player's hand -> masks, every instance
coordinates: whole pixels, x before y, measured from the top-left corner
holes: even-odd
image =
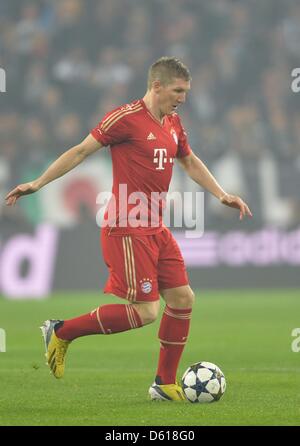
[[[31,194],[37,191],[39,188],[35,181],[27,183],[26,183],[19,185],[6,195],[5,199],[6,205],[11,206],[15,205],[16,201],[22,196],[26,195]]]
[[[239,217],[241,221],[246,215],[252,218],[252,214],[248,206],[240,197],[228,194],[224,194],[220,199],[221,203],[227,206],[238,209],[240,213]]]

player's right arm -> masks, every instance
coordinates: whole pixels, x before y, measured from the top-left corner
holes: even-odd
[[[97,141],[90,133],[81,143],[71,148],[65,152],[49,166],[47,170],[38,178],[32,182],[21,184],[8,193],[5,199],[7,205],[11,206],[15,204],[18,199],[22,196],[34,193],[47,184],[64,175],[82,162],[85,158],[103,147],[102,142]]]

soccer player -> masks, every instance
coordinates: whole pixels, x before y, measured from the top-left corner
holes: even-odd
[[[158,317],[161,296],[166,303],[159,330],[160,349],[155,381],[149,388],[150,399],[181,401],[185,399],[181,388],[176,381],[176,373],[182,353],[188,337],[194,294],[190,286],[184,262],[179,248],[170,231],[163,225],[162,216],[163,200],[156,200],[154,207],[150,205],[153,192],[165,194],[168,190],[175,158],[192,179],[216,197],[222,204],[239,210],[240,219],[247,215],[252,216],[250,209],[241,198],[225,192],[204,164],[192,151],[177,111],[178,106],[184,103],[191,84],[190,72],[182,62],[173,57],[162,57],[149,68],[147,92],[143,98],[109,112],[82,142],[66,151],[36,180],[16,187],[6,197],[6,205],[14,205],[19,197],[36,192],[50,182],[62,176],[82,162],[85,158],[105,146],[110,146],[113,166],[113,196],[108,205],[105,218],[106,224],[101,231],[103,256],[110,273],[104,291],[124,299],[126,303],[102,305],[86,314],[69,320],[48,320],[41,326],[45,342],[47,362],[54,376],[60,379],[64,373],[66,352],[71,342],[78,337],[95,334],[110,334],[139,328],[154,321]],[[142,193],[147,199],[138,219],[134,212],[134,207],[120,192],[120,185],[126,186],[127,194]]]

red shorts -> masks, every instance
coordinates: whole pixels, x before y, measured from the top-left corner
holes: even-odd
[[[133,302],[146,301],[154,301],[159,299],[159,290],[173,288],[186,285],[188,284],[188,277],[182,255],[176,241],[170,231],[166,227],[160,232],[153,235],[128,235],[124,236],[120,235],[109,235],[107,229],[102,229],[101,234],[102,247],[104,260],[109,270],[109,277],[104,289],[104,293],[110,293]]]

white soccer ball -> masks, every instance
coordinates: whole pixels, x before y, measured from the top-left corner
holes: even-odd
[[[217,401],[221,398],[225,391],[226,387],[226,382],[224,374],[218,366],[209,362],[202,361],[194,364],[189,367],[188,368],[183,375],[181,383],[185,395],[188,400],[193,403],[205,403]]]

